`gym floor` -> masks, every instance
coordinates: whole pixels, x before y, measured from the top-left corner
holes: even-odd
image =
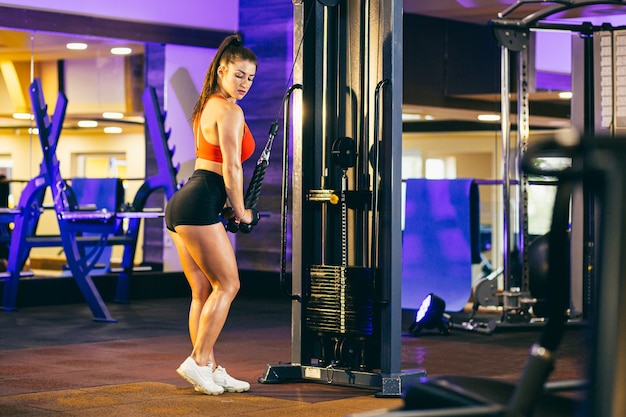
[[[232,376],[251,381],[252,388],[246,393],[226,393],[220,396],[208,396],[197,393],[174,371],[190,352],[186,320],[189,299],[183,296],[134,300],[128,304],[106,303],[118,323],[100,323],[92,321],[90,311],[84,303],[22,307],[17,311],[0,313],[0,416],[170,416],[344,416],[376,410],[396,410],[404,404],[401,398],[376,398],[376,390],[306,382],[275,384],[257,383],[267,365],[291,361],[291,308],[288,299],[243,293],[237,298],[216,349],[216,355]],[[454,329],[448,337],[428,330],[417,337],[402,335],[402,370],[424,369],[430,377],[446,375],[470,376],[515,383],[523,370],[530,345],[539,338],[540,327],[499,328],[490,335]],[[550,381],[581,379],[585,377],[585,331],[583,326],[572,326],[566,333]]]

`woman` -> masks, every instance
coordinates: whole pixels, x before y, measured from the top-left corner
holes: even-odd
[[[189,315],[189,330],[193,348],[191,354],[176,371],[200,392],[215,396],[224,392],[241,392],[249,390],[249,383],[232,378],[223,367],[218,366],[214,353],[214,346],[226,320],[231,305],[240,287],[238,271],[235,255],[219,215],[228,199],[236,222],[250,224],[254,221],[252,211],[244,207],[242,162],[253,154],[255,142],[244,120],[243,110],[235,103],[246,95],[252,84],[257,68],[257,58],[251,50],[243,46],[239,37],[234,35],[225,39],[219,48],[207,72],[201,94],[192,113],[196,152],[195,171],[186,184],[169,199],[165,214],[166,225],[178,252],[183,270],[191,288],[192,297]]]

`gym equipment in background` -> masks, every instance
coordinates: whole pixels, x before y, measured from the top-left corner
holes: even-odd
[[[566,329],[569,302],[570,268],[569,234],[570,202],[575,183],[582,179],[581,171],[545,172],[531,162],[555,148],[555,141],[547,145],[529,147],[523,163],[525,170],[560,177],[555,200],[552,220],[548,240],[548,266],[546,324],[537,343],[533,344],[520,380],[515,384],[484,378],[457,376],[442,376],[424,379],[408,388],[404,394],[404,405],[400,409],[351,415],[354,417],[452,417],[461,416],[506,417],[512,416],[533,417],[574,417],[583,407],[583,402],[579,397],[559,395],[558,391],[571,391],[583,389],[586,385],[584,381],[558,381],[546,383],[554,367],[557,350]],[[621,395],[617,393],[618,398],[610,398],[619,391],[608,390],[614,394],[604,394],[604,400],[625,403]],[[620,415],[606,412],[609,407],[601,405],[603,412],[584,413],[580,415]],[[620,322],[626,320],[626,309],[622,308]],[[562,152],[574,157],[575,152],[567,149]],[[610,357],[604,357],[602,361],[614,363]],[[626,176],[621,172],[622,182],[626,185]],[[607,277],[609,281],[621,280],[617,277]],[[622,378],[626,373],[626,368],[621,366]],[[599,182],[596,190],[605,190]],[[622,189],[621,200],[625,197]],[[576,160],[573,165],[580,165]]]
[[[475,290],[476,300],[483,305],[501,305],[503,310],[500,320],[490,323],[492,328],[542,325],[544,305],[542,301],[540,266],[531,264],[541,257],[542,237],[536,243],[528,231],[528,187],[531,182],[527,175],[519,170],[519,163],[528,145],[530,136],[529,121],[532,116],[530,112],[529,96],[533,91],[532,67],[534,50],[533,33],[544,30],[571,33],[572,57],[571,86],[573,95],[571,107],[571,127],[588,136],[604,131],[613,132],[620,123],[617,108],[618,99],[614,97],[618,74],[614,70],[621,58],[616,50],[625,33],[623,27],[614,27],[611,23],[611,15],[623,10],[623,2],[598,0],[546,1],[518,0],[488,23],[501,50],[501,102],[502,174],[503,228],[503,269],[477,283]],[[578,254],[572,264],[573,271],[570,299],[570,322],[585,320],[588,312],[593,311],[595,276],[597,269],[594,264],[595,236],[595,210],[589,187],[584,186],[573,196],[571,249]],[[608,12],[600,16],[593,12],[593,21],[603,21],[602,25],[580,20],[563,18],[566,13],[583,13],[591,9],[602,8]],[[498,275],[502,275],[504,287],[497,302],[492,290]],[[467,329],[486,330],[478,320],[471,320],[465,324]],[[516,91],[517,110],[511,110],[512,97],[511,91]],[[600,72],[604,73],[602,86],[594,76]],[[512,135],[512,126],[516,127],[516,135]],[[512,79],[516,81],[516,88],[511,86]]]
[[[154,88],[147,87],[143,95],[144,109],[156,160],[159,167],[158,173],[146,179],[138,191],[131,205],[119,207],[115,210],[101,209],[82,210],[70,184],[61,176],[56,151],[67,106],[67,97],[60,91],[52,118],[48,114],[42,91],[40,79],[35,79],[29,89],[43,155],[39,175],[27,183],[23,191],[13,219],[15,226],[11,236],[6,277],[3,290],[2,309],[15,311],[19,279],[32,247],[63,247],[69,269],[92,312],[94,321],[115,322],[93,282],[90,274],[105,247],[113,245],[124,245],[124,252],[117,284],[116,301],[127,303],[129,280],[134,268],[134,258],[141,219],[162,217],[162,209],[155,210],[145,207],[147,197],[157,189],[163,189],[168,199],[178,187],[176,180],[177,167],[172,167],[171,158],[174,151],[167,148],[168,133],[164,131],[163,122],[164,116],[160,111]],[[36,227],[43,209],[43,197],[47,188],[51,192],[60,232],[60,236],[40,236],[36,234]],[[120,227],[126,218],[129,227]]]

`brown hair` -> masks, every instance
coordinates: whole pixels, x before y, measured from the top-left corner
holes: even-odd
[[[218,76],[217,72],[220,65],[225,64],[232,63],[239,59],[251,61],[258,66],[257,56],[251,50],[243,45],[240,36],[236,34],[226,37],[219,47],[207,71],[200,96],[194,107],[191,120],[195,120],[197,116],[201,113],[210,96],[216,93],[218,86]]]

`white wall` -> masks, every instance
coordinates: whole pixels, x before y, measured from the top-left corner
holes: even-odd
[[[173,45],[167,45],[165,51],[165,105],[166,112],[165,127],[172,132],[168,142],[170,148],[176,147],[172,160],[174,166],[180,163],[180,169],[178,173],[178,182],[185,182],[193,172],[195,160],[195,148],[193,142],[193,131],[190,119],[192,110],[201,90],[205,73],[216,51],[215,49],[211,49]],[[176,250],[167,232],[164,233],[163,263],[164,271],[178,271],[182,269]]]
[[[234,31],[238,29],[239,2],[231,0],[175,0],[135,0],[131,1],[123,0],[84,0],[80,1],[72,0],[56,0],[52,2],[48,0],[10,0],[2,2],[2,5],[32,8],[110,18],[169,24],[211,29],[230,30]]]
[[[194,170],[195,158],[195,148],[193,142],[193,131],[190,119],[193,108],[200,93],[206,72],[217,50],[211,49],[173,45],[167,45],[165,51],[165,105],[166,113],[165,126],[172,132],[168,142],[170,148],[176,147],[172,160],[174,166],[180,163],[180,169],[178,173],[178,182],[185,182]],[[163,262],[164,271],[177,271],[182,270],[177,252],[167,232],[164,235]],[[228,234],[232,244],[235,245],[235,234]]]
[[[195,149],[193,145],[193,133],[190,118],[193,107],[200,93],[205,73],[216,51],[211,49],[173,45],[167,45],[165,51],[165,108],[167,112],[165,123],[167,128],[173,130],[169,141],[170,146],[175,145],[176,149],[173,159],[174,166],[180,162],[181,166],[178,177],[178,181],[185,180],[192,173],[195,160]]]

